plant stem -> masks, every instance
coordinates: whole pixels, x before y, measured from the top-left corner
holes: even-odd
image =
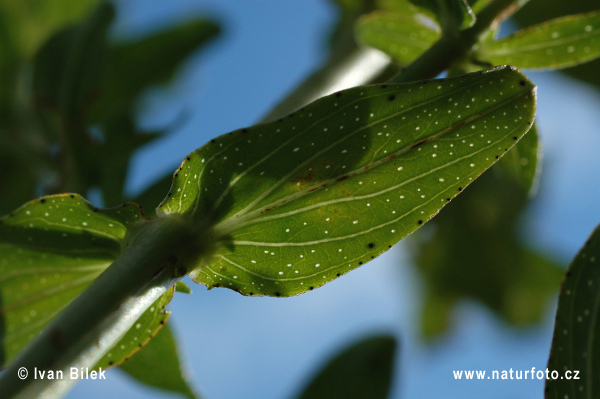
[[[63,310],[7,369],[0,380],[0,390],[3,398],[54,398],[63,396],[76,381],[70,378],[71,368],[93,368],[106,352],[112,348],[152,303],[187,273],[187,265],[194,264],[202,250],[188,225],[174,217],[153,219],[140,227],[130,247],[78,297]],[[44,371],[62,371],[63,379],[35,379],[35,370]],[[29,377],[22,380],[18,378],[18,369],[23,367],[27,369]]]
[[[262,118],[260,122],[268,122],[284,116],[319,98],[337,91],[351,87],[370,83],[375,80],[385,79],[388,74],[397,72],[397,68],[390,64],[389,57],[374,49],[362,47],[356,47],[342,56],[332,57],[319,69],[309,77],[266,115]]]
[[[491,26],[508,17],[523,3],[523,0],[494,0],[477,14],[477,19],[474,25],[467,29],[454,33],[450,33],[443,36],[431,47],[403,71],[391,79],[389,83],[403,83],[425,79],[433,78],[450,68],[452,64],[466,56],[471,49],[479,40],[482,34],[489,30]]]

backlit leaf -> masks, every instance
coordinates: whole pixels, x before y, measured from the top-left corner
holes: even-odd
[[[127,231],[145,220],[138,204],[130,203],[113,209],[98,209],[78,195],[65,194],[45,197],[29,202],[8,215],[0,218],[0,318],[0,365],[4,366],[41,331],[44,326],[119,256]]]
[[[367,398],[372,399],[384,399],[388,397],[392,379],[396,348],[396,340],[391,336],[384,335],[368,337],[354,344],[338,354],[325,365],[305,389],[299,397],[301,399],[328,399],[332,398],[359,399]]]
[[[368,15],[361,17],[357,24],[357,33],[359,37],[364,43],[380,50],[391,56],[396,62],[402,65],[408,65],[417,58],[439,39],[440,33],[416,17],[403,15],[389,12],[375,12]]]
[[[151,341],[152,339],[166,323],[170,316],[170,312],[165,309],[166,305],[171,301],[174,293],[174,287],[169,289],[148,308],[125,335],[96,364],[95,369],[101,368],[104,369],[121,364],[130,358]]]
[[[522,68],[533,68],[556,69],[580,64],[600,57],[600,12],[590,13],[564,17],[526,28],[504,38],[494,41],[482,42],[478,52],[478,58],[489,60],[494,65],[510,64]]]
[[[550,373],[557,371],[546,382],[546,399],[583,398],[590,399],[599,397],[600,391],[600,381],[598,377],[600,370],[600,338],[598,322],[600,318],[600,266],[600,228],[597,228],[572,262],[566,274],[561,291],[559,299],[548,369]],[[569,370],[570,375],[565,374]]]
[[[212,237],[223,242],[209,264],[201,264],[190,274],[193,279],[210,287],[225,286],[245,294],[284,296],[298,294],[322,285],[376,257],[423,224],[518,141],[533,123],[535,104],[535,87],[520,73],[508,66],[493,70],[450,79],[427,81],[402,85],[385,85],[354,88],[325,97],[278,121],[241,130],[219,137],[189,155],[175,173],[172,189],[157,211],[159,215],[186,214],[196,219],[199,226],[210,220]]]
[[[197,397],[186,381],[179,359],[175,338],[169,327],[167,323],[153,339],[134,356],[124,363],[119,368],[138,381],[147,385],[169,391],[181,394],[192,399]]]

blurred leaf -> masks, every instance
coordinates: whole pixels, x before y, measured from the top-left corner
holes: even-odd
[[[515,180],[521,184],[524,189],[532,194],[536,194],[539,181],[541,158],[541,149],[539,143],[539,136],[535,122],[527,134],[500,160],[499,167],[512,176]]]
[[[474,24],[476,19],[466,0],[409,0],[433,19],[438,21],[443,32],[455,32],[470,27]]]
[[[368,337],[347,348],[328,362],[313,379],[298,398],[303,399],[330,399],[334,398],[355,399],[384,399],[388,397],[392,381],[396,347],[396,342],[394,337],[386,335]]]
[[[406,17],[412,17],[419,14],[419,10],[411,1],[407,0],[377,0],[376,2],[378,10],[389,11],[402,15]]]
[[[398,64],[406,66],[415,60],[440,38],[440,33],[425,24],[422,20],[415,17],[388,12],[375,12],[361,17],[357,23],[357,35],[364,43],[380,50],[391,56]]]
[[[60,191],[66,190],[84,192],[93,187],[100,187],[105,204],[115,205],[124,201],[123,189],[126,181],[130,158],[141,147],[164,134],[164,131],[141,133],[135,119],[137,98],[146,90],[156,85],[165,83],[172,78],[182,61],[217,32],[217,26],[208,21],[197,19],[165,30],[143,39],[110,45],[106,44],[106,30],[112,18],[113,11],[110,5],[104,4],[85,21],[59,32],[37,53],[34,72],[34,92],[37,104],[50,112],[43,114],[50,139],[60,143],[62,182],[55,190]]]
[[[191,294],[192,292],[189,286],[181,281],[178,281],[175,287],[176,292],[179,292],[187,294]]]
[[[174,293],[174,287],[172,287],[156,300],[153,305],[148,308],[118,342],[97,363],[94,368],[97,369],[101,368],[104,369],[122,364],[136,354],[154,338],[169,319],[170,313],[165,308],[172,298]],[[135,365],[129,369],[144,378],[144,371],[136,369]],[[160,348],[160,344],[151,348],[149,352]],[[146,364],[146,369],[160,366],[152,364],[152,367]]]
[[[555,0],[532,0],[515,15],[515,19],[521,26],[528,27],[532,25],[542,23],[551,19],[565,16],[590,12],[600,10],[600,5],[597,0],[579,0],[575,1]],[[597,70],[600,70],[600,59],[562,71],[572,77],[594,85],[600,89],[600,75]]]
[[[127,231],[143,221],[143,216],[137,204],[124,204],[120,208],[98,209],[76,194],[64,194],[45,197],[30,202],[0,219],[0,326],[0,366],[5,366],[42,330],[45,325],[118,257]]]
[[[322,285],[375,258],[435,215],[442,207],[514,145],[532,124],[535,106],[534,87],[522,74],[508,67],[450,79],[425,81],[411,84],[358,87],[328,96],[281,120],[233,132],[215,139],[189,155],[177,170],[168,198],[159,206],[158,214],[186,214],[203,224],[209,218],[215,238],[225,240],[210,263],[189,273],[193,280],[211,287],[224,286],[248,295],[293,296]]]
[[[11,39],[14,47],[18,50],[21,57],[31,56],[47,38],[49,34],[61,28],[67,24],[75,22],[88,13],[99,1],[95,0],[79,0],[75,2],[71,0],[55,0],[49,1],[29,0],[9,1],[0,1],[0,13],[3,17],[2,28],[11,33],[6,37]]]
[[[103,88],[102,96],[94,106],[91,122],[100,122],[106,118],[114,118],[115,112],[119,117],[123,112],[130,113],[133,109],[137,97],[145,90],[151,87],[165,83],[172,79],[184,60],[215,36],[219,31],[219,27],[209,20],[201,19],[195,19],[187,22],[164,30],[145,38],[112,44],[109,51],[106,82]],[[109,130],[104,134],[112,134]]]
[[[600,373],[600,335],[598,329],[598,319],[600,312],[598,305],[600,301],[600,269],[597,264],[600,260],[600,227],[596,229],[570,265],[563,282],[559,299],[551,350],[548,365],[549,372],[557,371],[557,374],[546,380],[545,399],[584,398],[597,398],[600,393],[600,381],[597,377]],[[565,374],[569,371],[570,375]]]
[[[510,324],[519,325],[530,324],[541,319],[560,282],[563,270],[552,261],[528,248],[518,234],[519,220],[527,203],[527,191],[511,177],[501,173],[495,167],[478,179],[467,192],[457,198],[417,236],[415,261],[425,280],[426,298],[422,323],[424,335],[431,337],[442,333],[449,327],[452,311],[458,302],[467,299],[479,301],[498,314]]]
[[[33,85],[33,95],[36,103],[49,104],[57,107],[63,118],[69,121],[82,113],[82,108],[89,100],[90,94],[97,89],[101,82],[106,42],[106,33],[114,17],[114,8],[108,3],[102,3],[89,17],[80,23],[55,33],[44,45],[36,55],[34,62]],[[73,122],[64,122],[68,125]]]
[[[124,371],[132,377],[142,383],[161,389],[181,394],[192,399],[198,397],[192,390],[185,379],[179,358],[175,339],[168,325],[165,325],[154,338],[133,357],[126,362],[120,365],[120,369]]]
[[[38,52],[34,60],[33,83],[33,98],[35,103],[42,111],[41,118],[46,118],[48,122],[47,126],[48,139],[60,143],[61,152],[60,167],[62,180],[56,191],[72,191],[86,193],[95,183],[93,176],[97,173],[98,167],[94,162],[96,149],[87,133],[87,128],[84,122],[84,116],[94,93],[100,85],[104,66],[104,56],[106,44],[106,34],[114,16],[114,9],[109,3],[102,3],[90,16],[79,23],[56,33]]]
[[[539,25],[535,25],[498,40],[482,42],[477,53],[478,58],[489,61],[495,65],[509,64],[522,68],[534,68],[557,69],[575,65],[590,61],[600,56],[600,11],[586,14],[574,15],[555,19]]]

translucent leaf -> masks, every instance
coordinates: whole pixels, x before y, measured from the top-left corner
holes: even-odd
[[[96,364],[95,369],[101,368],[104,369],[114,366],[120,365],[126,361],[148,344],[166,323],[170,316],[170,312],[165,309],[166,305],[171,301],[174,293],[174,287],[168,290],[148,308],[132,327],[120,340],[117,344],[105,354],[101,360]]]
[[[534,123],[528,134],[513,147],[499,162],[499,166],[521,184],[524,189],[534,195],[537,191],[538,182],[541,169],[540,170],[541,152],[536,124]]]
[[[166,324],[153,339],[134,356],[125,363],[121,364],[120,369],[124,371],[139,382],[164,390],[179,393],[189,398],[196,398],[197,396],[189,386],[184,377],[178,354],[176,343],[168,324]]]
[[[359,399],[367,398],[372,399],[384,399],[388,397],[392,379],[396,348],[396,340],[391,336],[384,335],[370,337],[353,344],[337,355],[326,364],[314,378],[299,397],[299,399],[328,399],[332,398]]]
[[[157,211],[162,215],[177,213],[191,215],[200,226],[209,219],[214,226],[210,235],[223,242],[210,264],[201,264],[190,274],[193,279],[210,287],[225,286],[248,295],[295,295],[324,284],[376,257],[423,224],[518,141],[533,123],[535,104],[535,87],[517,70],[506,67],[451,79],[427,81],[402,85],[386,85],[354,88],[325,97],[297,112],[275,122],[233,132],[217,138],[189,155],[175,173],[172,189]]]
[[[443,31],[456,31],[470,27],[475,23],[475,17],[466,0],[411,0],[411,2],[420,8],[429,16],[438,21]]]
[[[375,12],[368,15],[361,17],[357,24],[357,34],[364,43],[380,50],[391,56],[396,62],[402,65],[408,65],[417,58],[439,39],[440,33],[417,18],[389,12]]]
[[[597,228],[572,262],[566,274],[559,298],[554,333],[548,366],[549,373],[556,372],[551,378],[546,380],[545,398],[550,399],[579,398],[597,398],[600,392],[600,380],[597,378],[600,372],[600,335],[598,329],[600,294],[600,269],[598,265],[600,261],[600,228]],[[565,374],[569,370],[570,375]]]
[[[131,203],[112,209],[98,209],[76,194],[64,194],[44,197],[28,203],[0,219],[0,311],[2,328],[0,332],[0,365],[5,366],[65,306],[111,264],[120,254],[127,231],[144,220],[141,210],[137,204]]]
[[[191,294],[192,292],[189,286],[183,282],[182,281],[178,281],[175,287],[176,292],[179,292],[187,294]]]
[[[477,57],[488,60],[495,65],[510,64],[522,68],[533,68],[556,69],[580,64],[600,57],[600,11],[590,13],[564,17],[527,28],[499,40],[482,42]]]

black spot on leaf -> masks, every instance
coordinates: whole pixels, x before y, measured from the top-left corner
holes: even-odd
[[[369,243],[368,246],[370,248],[374,248],[374,243]]]
[[[391,101],[395,100],[396,96],[394,95],[390,95],[388,98],[389,101]]]

